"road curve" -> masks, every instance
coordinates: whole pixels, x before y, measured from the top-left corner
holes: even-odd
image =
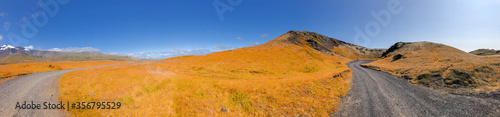
[[[0,83],[0,117],[25,116],[52,116],[50,117],[59,116],[65,116],[64,112],[57,109],[43,109],[44,107],[43,102],[54,103],[58,103],[58,81],[60,77],[66,73],[73,71],[89,68],[92,67],[83,68],[46,72],[23,76],[18,77],[8,80],[4,82]],[[24,103],[25,100],[27,104],[31,104],[31,100],[35,104],[41,104],[41,109],[15,109],[18,101],[20,105]],[[118,65],[117,63],[112,65]],[[101,65],[96,67],[102,67]],[[102,65],[105,66],[110,66],[108,65]],[[67,102],[63,102],[64,104]]]
[[[454,117],[459,116],[476,116],[481,117],[496,116],[500,116],[500,104],[499,100],[477,98],[473,97],[468,97],[455,95],[443,92],[439,92],[426,87],[419,86],[408,82],[391,74],[362,67],[359,65],[366,63],[372,62],[372,60],[362,60],[349,63],[348,66],[352,69],[353,73],[351,88],[346,96],[342,100],[342,104],[332,116],[363,117],[367,117],[378,116],[382,117],[407,116],[413,117],[420,116],[424,117],[445,116],[450,116]]]

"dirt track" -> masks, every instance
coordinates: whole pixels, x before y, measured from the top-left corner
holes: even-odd
[[[87,68],[80,68],[78,69],[60,70],[58,71],[46,72],[23,76],[17,77],[13,79],[8,80],[4,82],[0,83],[0,117],[25,116],[39,116],[44,117],[65,116],[64,112],[57,109],[42,109],[45,107],[43,103],[45,102],[52,103],[58,103],[58,81],[60,77],[66,73],[78,70],[85,69]],[[31,100],[35,104],[41,104],[41,109],[16,109],[17,102],[23,104],[25,100],[27,104],[31,104]],[[113,65],[119,65],[118,63]],[[103,66],[109,66],[108,64]],[[102,65],[97,67],[103,67]],[[65,104],[66,102],[62,102]],[[67,107],[67,103],[65,106]]]
[[[413,84],[387,73],[365,68],[359,65],[373,61],[363,60],[349,63],[349,67],[353,70],[353,77],[350,90],[346,97],[342,98],[342,104],[334,114],[334,116],[362,117],[376,116],[387,117],[398,116],[422,116],[426,117],[437,116],[477,116],[481,117],[492,116],[500,116],[500,104],[499,100],[486,99],[454,95],[442,92],[438,92],[426,87],[424,87]]]

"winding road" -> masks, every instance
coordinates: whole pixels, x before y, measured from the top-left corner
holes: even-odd
[[[442,92],[439,92],[429,88],[416,85],[388,73],[378,71],[362,67],[361,64],[372,62],[372,60],[361,60],[349,63],[348,66],[352,69],[353,73],[351,88],[346,96],[342,100],[342,104],[333,116],[360,117],[399,117],[406,116],[415,117],[419,116],[424,117],[447,116],[453,117],[462,116],[484,117],[493,116],[497,117],[500,116],[500,104],[499,100],[460,96]]]
[[[25,116],[34,116],[38,117],[41,116],[45,117],[49,116],[52,117],[56,117],[65,116],[66,114],[62,111],[58,109],[45,109],[44,102],[47,102],[46,105],[55,103],[58,104],[58,81],[61,76],[69,72],[94,67],[87,67],[85,68],[72,69],[38,73],[14,78],[1,83],[0,84],[0,117]],[[16,109],[17,102],[21,105],[25,102],[30,105],[32,100],[34,104],[40,104],[42,109]],[[101,66],[94,66],[99,67],[109,66],[111,65],[105,65]],[[121,65],[119,64],[111,64],[114,65]],[[67,102],[63,102],[64,105]],[[64,106],[67,108],[67,105]]]

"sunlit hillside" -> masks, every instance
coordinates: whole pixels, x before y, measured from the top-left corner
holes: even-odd
[[[69,101],[119,101],[124,104],[119,110],[71,110],[70,115],[89,116],[205,116],[327,116],[336,110],[340,98],[346,95],[349,88],[350,76],[350,70],[345,64],[351,60],[336,54],[326,54],[306,45],[281,41],[277,41],[285,38],[306,39],[302,37],[291,36],[287,33],[268,43],[257,46],[219,52],[201,56],[187,56],[127,65],[113,66],[75,71],[64,75],[59,81],[60,100]]]
[[[498,89],[498,81],[500,77],[499,71],[500,69],[500,57],[490,56],[492,57],[483,57],[467,53],[452,47],[441,44],[426,42],[421,42],[405,43],[399,42],[392,46],[387,52],[383,54],[383,58],[371,63],[366,64],[366,66],[398,75],[414,83],[421,84],[429,87],[451,89],[463,88],[468,89],[473,88],[479,91],[489,91]]]

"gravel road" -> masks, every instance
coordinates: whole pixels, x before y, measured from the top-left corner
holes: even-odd
[[[23,76],[18,77],[8,80],[4,82],[0,83],[0,117],[25,116],[41,116],[45,117],[50,116],[50,117],[59,116],[65,116],[64,112],[58,109],[45,109],[44,102],[47,102],[46,105],[49,103],[58,103],[58,81],[60,77],[66,73],[78,70],[85,69],[87,68],[80,68],[78,69],[60,70],[58,71],[46,72]],[[17,102],[21,105],[25,102],[30,105],[32,100],[34,104],[40,104],[42,109],[16,109]],[[108,64],[103,66],[109,66]],[[97,67],[103,67],[102,65]],[[63,102],[64,104],[68,102]],[[67,109],[67,104],[65,106]]]
[[[473,97],[460,96],[451,94],[444,92],[439,92],[426,87],[416,85],[388,73],[378,71],[362,67],[359,65],[366,63],[373,62],[369,60],[362,60],[349,63],[348,65],[353,71],[353,76],[351,86],[351,88],[348,93],[342,100],[342,104],[339,108],[332,116],[365,117],[395,117],[407,116],[412,117],[420,116],[424,117],[445,116],[455,117],[458,116],[467,116],[482,117],[493,116],[497,117],[500,116],[500,101],[492,99],[485,99]]]
[[[342,99],[342,104],[334,116],[364,117],[373,116],[381,116],[385,117],[396,116],[423,116],[427,117],[434,116],[477,116],[481,117],[490,116],[500,116],[500,102],[497,100],[454,95],[442,92],[438,92],[426,87],[418,86],[396,77],[390,74],[362,67],[360,65],[371,61],[362,60],[349,63],[349,67],[353,70],[353,79],[348,95]],[[21,105],[25,100],[29,105],[32,101],[36,104],[42,104],[43,108],[43,102],[58,103],[58,90],[57,83],[59,78],[64,74],[73,71],[86,68],[64,70],[40,73],[18,77],[4,82],[0,84],[0,116],[4,117],[11,116],[64,116],[64,112],[56,109],[49,110],[43,109],[30,110],[22,109],[15,109],[18,101]]]

